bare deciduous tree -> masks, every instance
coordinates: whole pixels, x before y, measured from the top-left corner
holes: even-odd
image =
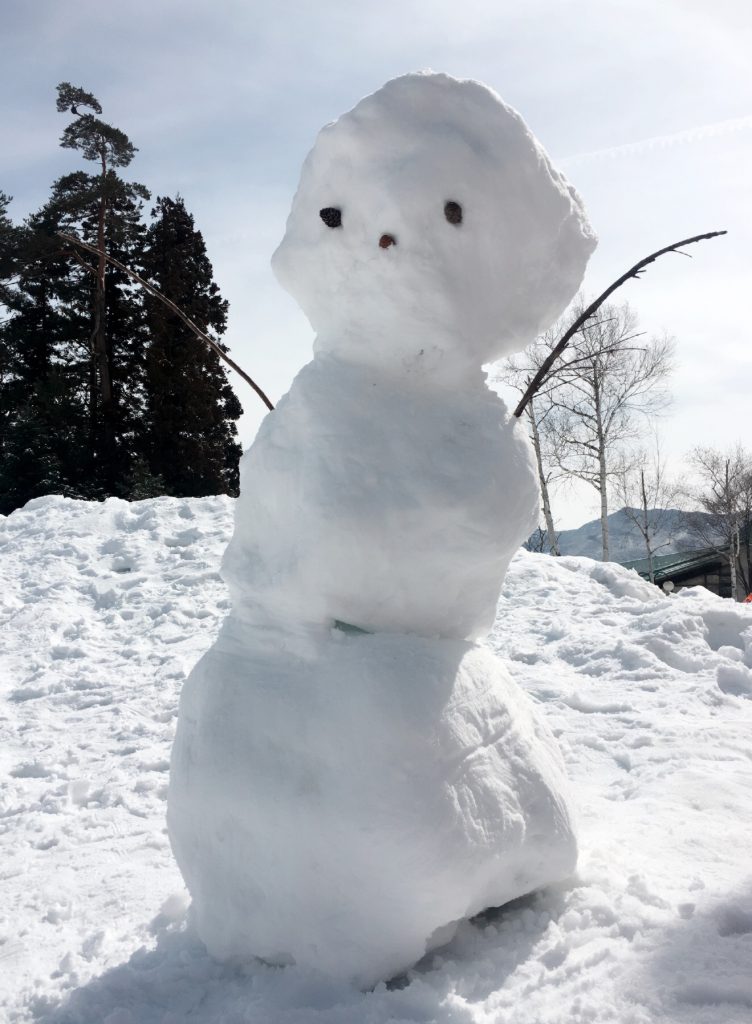
[[[562,383],[552,398],[562,416],[560,427],[564,441],[562,465],[567,472],[593,486],[599,494],[601,510],[602,559],[609,560],[608,509],[608,484],[615,471],[620,450],[639,435],[639,420],[654,416],[665,410],[670,400],[664,383],[672,368],[675,341],[667,337],[643,340],[637,329],[637,318],[627,304],[601,307],[601,319],[584,328],[572,339],[568,359],[557,374]]]
[[[670,522],[679,487],[667,476],[657,437],[655,447],[650,455],[644,448],[636,451],[628,458],[623,459],[614,476],[614,492],[627,518],[634,526],[642,538],[646,553],[650,582],[655,583],[654,558],[659,549],[669,544],[670,539],[659,543],[658,539]]]
[[[548,531],[539,526],[523,544],[523,549],[534,553],[551,553]]]
[[[698,477],[698,485],[687,490],[687,495],[702,511],[698,513],[686,512],[685,519],[688,529],[703,546],[714,549],[727,558],[731,576],[732,599],[739,600],[742,590],[746,595],[752,588],[750,577],[750,533],[752,529],[752,455],[738,442],[726,451],[710,447],[696,447],[690,454],[689,459]]]
[[[551,485],[565,474],[561,468],[563,460],[562,415],[554,400],[554,395],[561,382],[559,374],[554,373],[546,381],[537,393],[529,398],[524,410],[524,416],[534,450],[541,493],[541,508],[545,529],[540,529],[533,537],[534,546],[529,550],[548,551],[558,557],[560,552],[551,501]],[[560,322],[539,337],[521,356],[508,358],[500,366],[496,380],[509,385],[522,394],[535,374],[548,356],[560,333]]]
[[[662,256],[671,253],[680,253],[686,256],[691,255],[682,251],[685,246],[727,234],[724,230],[697,235],[672,244],[652,253],[639,261],[612,283],[595,299],[586,308],[581,306],[578,314],[550,351],[547,358],[529,382],[514,412],[514,416],[519,418],[524,410],[527,403],[540,389],[552,372],[555,364],[570,343],[571,339],[592,320],[609,297],[630,279],[639,279],[647,267]]]

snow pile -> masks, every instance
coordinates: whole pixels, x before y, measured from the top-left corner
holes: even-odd
[[[480,84],[426,73],[394,80],[322,131],[306,163],[274,268],[318,329],[315,356],[262,426],[243,463],[234,535],[222,564],[233,606],[219,637],[184,687],[171,769],[168,824],[175,855],[192,896],[197,932],[215,957],[308,966],[367,987],[406,969],[452,935],[461,920],[571,875],[577,857],[561,761],[554,739],[494,656],[468,642],[488,633],[508,561],[536,522],[538,497],[532,452],[523,431],[485,384],[480,364],[525,343],[552,320],[575,292],[594,242],[577,196],[552,166],[518,115]]]
[[[134,945],[153,941],[153,929],[184,913],[188,900],[181,894],[168,905],[165,919],[159,917],[160,905],[182,889],[164,826],[170,750],[179,693],[186,674],[211,641],[230,602],[218,572],[220,551],[230,537],[232,510],[231,499],[176,500],[163,498],[131,504],[113,498],[102,504],[52,497],[36,499],[0,522],[0,871],[0,1008],[18,1000],[41,1011],[48,988],[61,994],[97,970],[119,962]],[[0,1009],[0,1020],[13,1019],[10,1009]]]
[[[620,567],[520,553],[510,567],[491,642],[559,739],[578,800],[580,855],[576,879],[460,926],[452,943],[434,952],[397,984],[367,993],[299,967],[223,966],[209,957],[185,919],[187,902],[164,829],[166,773],[180,687],[189,668],[213,640],[229,604],[217,570],[232,527],[232,503],[225,499],[87,503],[48,497],[0,521],[0,1020],[61,1024],[354,1024],[410,1021],[425,1024],[516,1024],[521,1019],[549,1024],[596,1021],[600,1024],[746,1024],[752,1011],[752,890],[747,851],[752,847],[752,701],[742,693],[752,680],[752,610],[692,589],[670,599]]]

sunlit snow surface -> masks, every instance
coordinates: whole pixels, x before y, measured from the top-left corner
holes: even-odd
[[[581,559],[519,554],[509,570],[492,644],[536,701],[561,743],[579,801],[581,854],[578,877],[571,883],[462,926],[456,939],[395,984],[366,994],[295,968],[235,968],[212,963],[185,925],[186,901],[164,830],[164,800],[177,700],[184,676],[212,640],[228,605],[216,568],[231,531],[232,502],[223,498],[93,503],[41,498],[0,523],[0,779],[0,1020],[98,1024],[246,1024],[380,1024],[404,1022],[511,1024],[747,1022],[752,1014],[752,869],[752,611],[692,590],[668,599],[629,572]]]

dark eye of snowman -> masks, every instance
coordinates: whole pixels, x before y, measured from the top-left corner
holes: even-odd
[[[444,206],[444,214],[447,221],[451,224],[458,225],[462,223],[463,213],[461,205],[455,201],[447,201]]]
[[[340,209],[331,207],[320,209],[319,215],[324,223],[331,228],[337,228],[342,226],[342,215]]]

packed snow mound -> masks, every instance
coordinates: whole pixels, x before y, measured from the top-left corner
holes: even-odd
[[[489,650],[454,640],[431,640],[411,635],[332,633],[293,642],[277,631],[253,633],[253,664],[248,665],[248,627],[229,617],[218,641],[186,682],[172,761],[168,822],[176,857],[193,897],[197,928],[209,951],[219,958],[302,964],[367,987],[402,972],[435,945],[447,942],[461,920],[571,875],[577,851],[565,799],[566,784],[557,744],[527,699]]]
[[[581,559],[518,554],[510,566],[490,643],[559,740],[578,800],[580,855],[576,879],[459,926],[452,944],[433,952],[397,985],[365,992],[303,968],[223,965],[209,956],[185,916],[187,899],[165,832],[166,774],[180,691],[188,670],[215,639],[229,599],[217,571],[232,528],[233,501],[223,498],[88,502],[45,497],[0,520],[0,1019],[17,1024],[175,1024],[186,1019],[201,1024],[385,1024],[396,1021],[447,1024],[516,1024],[521,1019],[560,1024],[589,1020],[604,1024],[747,1024],[752,1006],[752,896],[747,852],[752,846],[752,698],[726,689],[729,679],[752,677],[752,610],[694,588],[668,598],[633,573]]]
[[[484,84],[427,72],[395,78],[321,131],[305,163],[284,238],[272,261],[281,284],[297,299],[317,332],[316,351],[399,372],[405,369],[454,381],[483,364],[522,348],[554,320],[575,294],[596,241],[576,192],[555,168],[520,116]],[[320,214],[332,210],[340,213],[327,224]],[[386,247],[379,246],[385,234],[394,242]]]
[[[241,461],[241,489],[234,534],[223,561],[223,574],[231,589],[234,615],[248,624],[294,623],[296,628],[342,622],[370,631],[380,630],[465,639],[485,636],[493,623],[501,583],[511,557],[537,520],[538,492],[532,451],[523,429],[479,378],[474,387],[438,395],[414,389],[410,380],[384,382],[382,376],[336,360],[319,357],[303,369],[273,414],[265,418],[256,441]]]
[[[752,696],[752,607],[716,596],[703,587],[688,587],[668,597],[633,571],[612,563],[595,562],[585,558],[533,555],[523,570],[520,552],[511,582],[507,581],[490,642],[502,645],[514,660],[528,661],[532,650],[537,665],[546,665],[551,639],[563,645],[587,680],[604,674],[615,681],[640,683],[644,679],[670,677],[674,668],[685,674],[689,692],[698,692],[710,705],[719,703],[719,691],[743,698]],[[586,617],[597,605],[610,639],[610,651],[592,643]],[[583,613],[575,618],[580,628],[561,627],[560,608],[565,602],[582,600],[583,580],[589,584]],[[709,673],[714,684],[709,689],[695,680],[694,675]],[[544,591],[537,593],[541,575],[547,577]],[[578,691],[570,699],[588,704]]]

